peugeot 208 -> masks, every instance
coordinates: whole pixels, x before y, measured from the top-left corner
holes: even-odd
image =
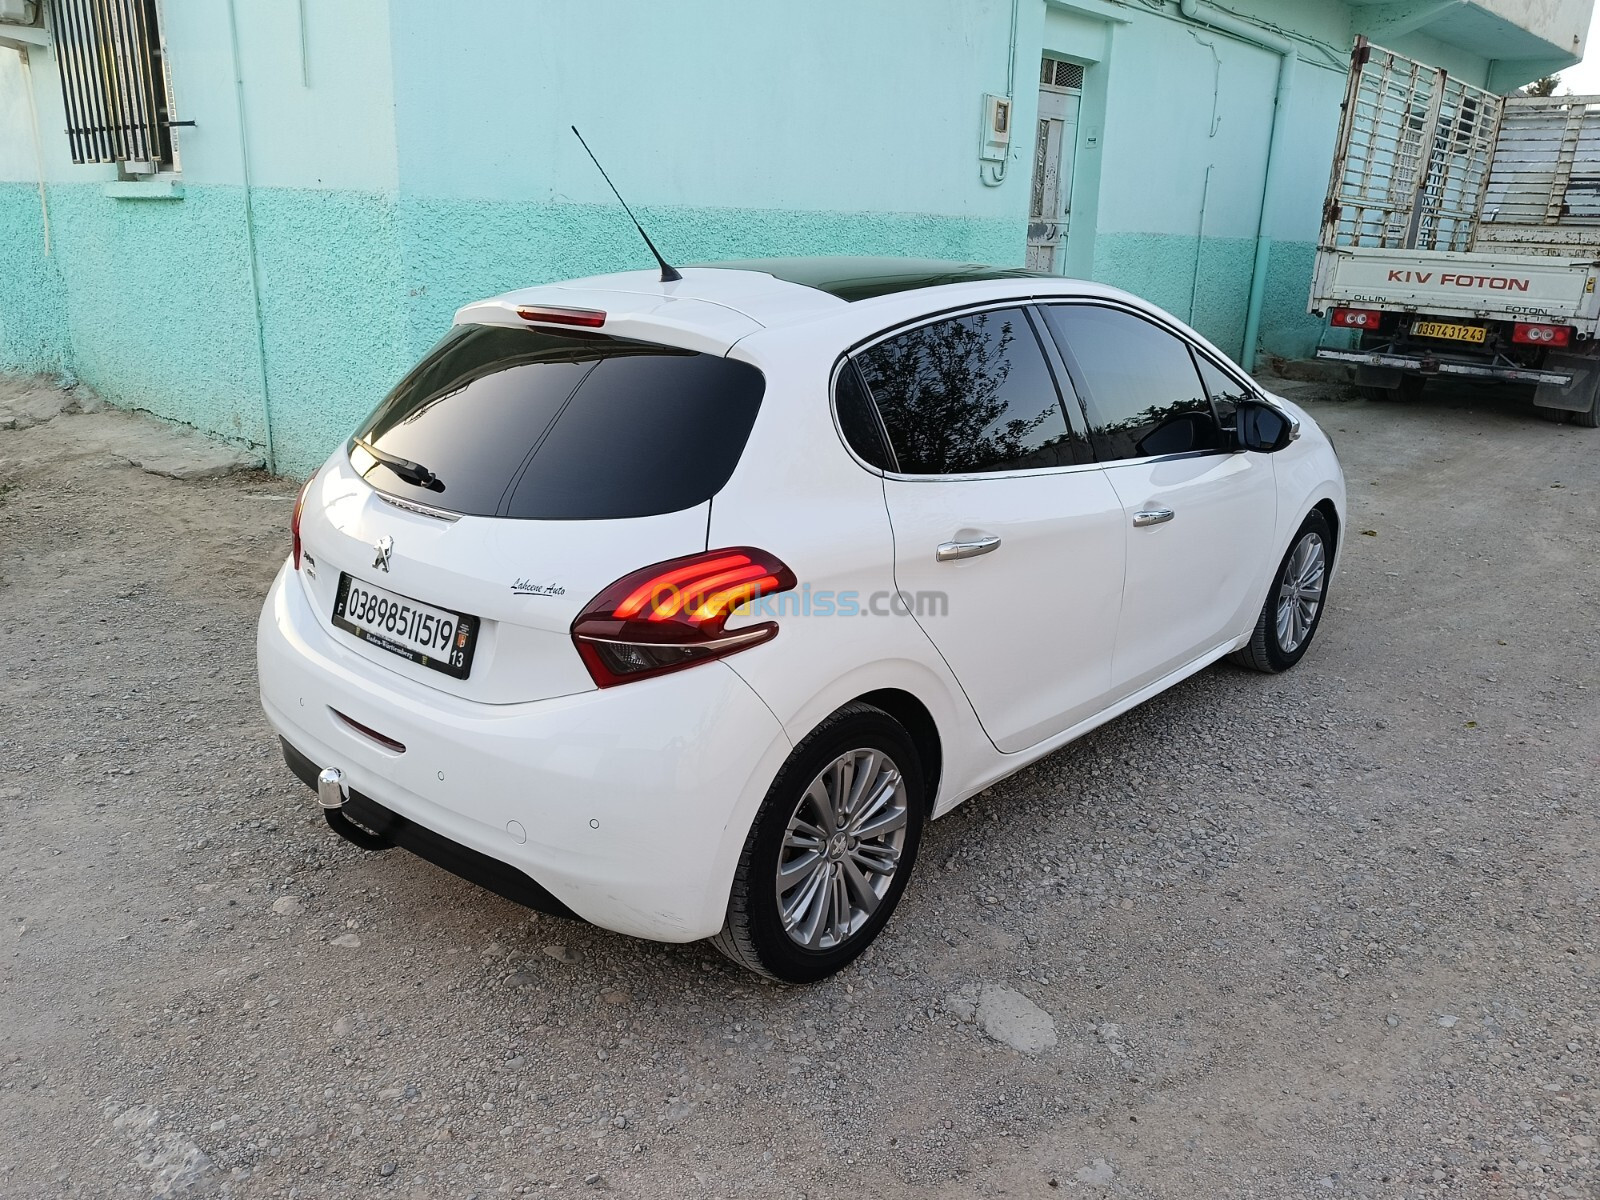
[[[314,789],[335,829],[366,847],[403,846],[511,898],[636,936],[674,942],[708,938],[736,962],[785,981],[816,980],[849,962],[882,930],[908,881],[926,823],[993,783],[1226,655],[1262,672],[1289,669],[1306,653],[1323,615],[1344,522],[1345,485],[1332,445],[1304,411],[1264,391],[1205,339],[1161,310],[1110,287],[1012,270],[893,260],[807,259],[686,267],[676,282],[636,271],[528,289],[463,307],[449,332],[306,484],[294,511],[293,547],[264,604],[258,641],[261,699],[291,767]]]

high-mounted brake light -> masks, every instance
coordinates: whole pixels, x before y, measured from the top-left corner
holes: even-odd
[[[516,309],[517,315],[525,321],[541,323],[598,328],[604,325],[606,318],[604,311],[552,306],[540,306],[538,307],[520,307]]]
[[[732,547],[666,561],[622,577],[598,594],[573,623],[571,636],[596,685],[603,688],[680,669],[725,656],[772,639],[779,629],[772,620],[727,632],[725,622],[755,598],[794,589],[797,580],[790,568],[769,553],[749,547]]]
[[[301,531],[302,517],[307,495],[319,472],[306,481],[300,490],[295,502],[291,518],[292,562],[294,571],[300,570],[303,554]]]
[[[1513,328],[1512,340],[1516,343],[1550,346],[1567,346],[1570,342],[1571,328],[1566,326],[1526,323],[1516,323]]]
[[[1331,315],[1331,323],[1334,327],[1376,330],[1381,321],[1382,313],[1378,310],[1341,308],[1333,308]]]

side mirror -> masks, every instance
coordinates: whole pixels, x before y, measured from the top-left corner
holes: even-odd
[[[1275,452],[1284,448],[1300,436],[1299,420],[1266,401],[1255,399],[1247,399],[1238,402],[1236,412],[1236,444],[1238,449],[1266,453]]]

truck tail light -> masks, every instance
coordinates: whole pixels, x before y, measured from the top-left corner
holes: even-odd
[[[1381,310],[1358,309],[1338,307],[1333,309],[1331,315],[1331,323],[1333,327],[1377,330],[1382,318]]]
[[[301,532],[302,518],[308,492],[315,481],[320,470],[305,482],[298,494],[294,506],[291,519],[292,561],[293,569],[299,571],[301,566],[303,551]]]
[[[1566,326],[1526,323],[1516,323],[1513,328],[1512,341],[1516,343],[1549,346],[1566,346],[1570,344],[1571,328]]]
[[[573,623],[571,636],[593,680],[602,688],[677,670],[728,655],[772,639],[779,632],[776,622],[768,621],[731,631],[724,629],[727,619],[752,599],[793,589],[798,581],[792,571],[772,554],[749,547],[735,547],[702,553],[658,563],[620,578],[597,595]]]

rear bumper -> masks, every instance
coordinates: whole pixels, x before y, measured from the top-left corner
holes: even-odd
[[[1442,357],[1395,353],[1386,351],[1356,351],[1319,348],[1315,357],[1360,365],[1423,373],[1561,386],[1571,384],[1575,378],[1571,373]]]
[[[530,703],[491,705],[462,700],[376,667],[348,648],[317,619],[302,588],[287,585],[281,571],[262,609],[257,644],[262,706],[272,727],[311,767],[339,767],[352,793],[351,815],[373,828],[394,818],[395,841],[438,863],[435,847],[464,860],[439,864],[506,895],[519,883],[480,862],[485,857],[526,876],[537,890],[513,898],[526,903],[543,893],[581,919],[620,932],[661,941],[692,941],[721,929],[734,870],[752,814],[791,747],[775,717],[727,664],[715,663],[637,683]],[[360,732],[335,712],[405,747],[400,753]]]
[[[401,848],[490,891],[535,910],[564,917],[577,917],[568,907],[520,869],[455,842],[393,812],[358,792],[351,792],[336,812],[325,812],[333,829],[367,849]],[[283,756],[292,773],[315,792],[321,768],[284,739],[279,738]],[[349,823],[353,819],[361,828],[351,831]]]

